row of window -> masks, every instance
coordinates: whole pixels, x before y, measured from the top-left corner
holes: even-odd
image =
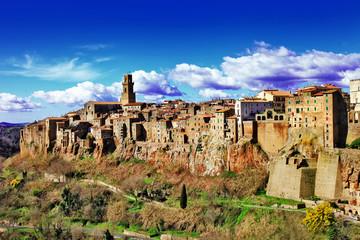
[[[299,100],[294,103],[298,104],[303,103],[302,99],[301,101]],[[310,104],[310,100],[307,100],[307,104]],[[314,103],[316,103],[316,99],[314,99]],[[328,103],[328,99],[326,99],[326,103]],[[289,101],[289,106],[291,103],[291,101]]]

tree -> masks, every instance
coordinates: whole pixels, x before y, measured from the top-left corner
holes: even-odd
[[[314,210],[314,211],[307,210],[307,214],[305,218],[302,221],[311,231],[316,232],[325,232],[331,225],[335,220],[333,209],[330,204],[331,203],[325,202],[323,202],[320,206],[316,206]]]
[[[184,209],[187,207],[187,196],[185,184],[183,184],[180,198],[180,206],[183,210]]]

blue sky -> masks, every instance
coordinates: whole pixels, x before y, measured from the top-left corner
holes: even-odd
[[[348,89],[349,79],[360,78],[360,16],[358,12],[360,5],[358,1],[247,1],[59,1],[15,1],[2,2],[0,9],[0,121],[17,122],[26,122],[59,115],[81,107],[84,102],[91,100],[116,100],[121,94],[121,81],[124,73],[133,73],[139,101],[161,101],[165,99],[181,98],[190,101],[205,100],[217,97],[235,98],[251,95],[264,88],[295,89],[299,86],[314,83],[332,83]]]

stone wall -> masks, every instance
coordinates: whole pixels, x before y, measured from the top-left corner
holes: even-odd
[[[285,146],[289,136],[288,131],[289,128],[288,123],[274,122],[258,122],[257,125],[257,139],[260,145],[265,152],[270,153],[275,153],[277,154],[279,150],[280,149]]]
[[[319,154],[317,166],[315,193],[316,196],[327,199],[331,199],[338,198],[342,196],[342,186],[340,169],[339,162],[339,153],[335,151],[321,151]]]

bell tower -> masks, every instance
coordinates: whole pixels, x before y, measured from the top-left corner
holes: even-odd
[[[130,74],[125,74],[124,76],[124,80],[122,84],[123,86],[123,90],[120,101],[122,105],[124,105],[130,103],[135,103],[136,101],[136,97],[134,92],[133,89],[134,84],[132,80],[132,75]]]

